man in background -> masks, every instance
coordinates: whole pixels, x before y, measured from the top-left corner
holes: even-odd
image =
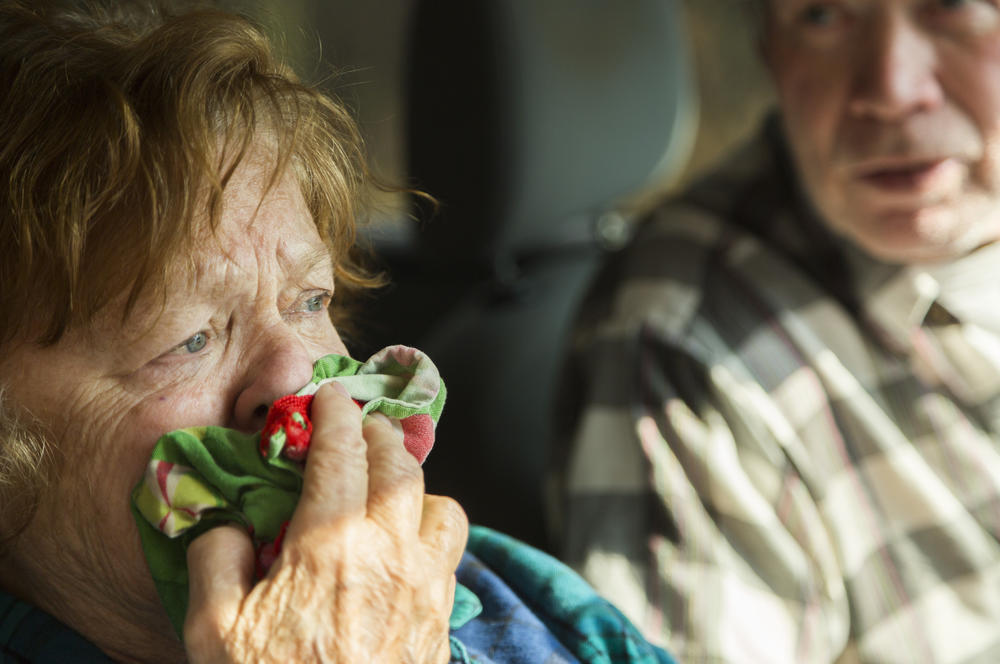
[[[722,168],[649,216],[631,246],[608,266],[582,310],[567,391],[565,440],[559,455],[562,496],[558,529],[566,558],[644,630],[687,662],[1000,661],[1000,243],[1000,4],[992,0],[769,0],[759,3],[762,52],[773,78],[780,106],[756,140]]]

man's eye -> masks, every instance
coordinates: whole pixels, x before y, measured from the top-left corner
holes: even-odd
[[[204,348],[208,340],[207,334],[203,332],[199,332],[194,335],[178,346],[178,350],[183,350],[192,354],[199,352]]]
[[[970,11],[993,10],[995,11],[999,9],[997,0],[937,0],[935,4],[940,8],[946,10],[956,10],[967,9]]]
[[[925,14],[932,24],[957,36],[972,36],[986,34],[992,34],[1000,25],[1000,3],[996,0],[934,0],[927,5]]]
[[[815,3],[807,6],[802,9],[798,16],[799,21],[803,24],[810,26],[821,27],[828,27],[833,25],[841,18],[840,13],[836,8],[829,4],[823,3]]]

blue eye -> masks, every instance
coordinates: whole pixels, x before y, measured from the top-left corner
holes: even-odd
[[[318,312],[324,310],[326,307],[326,302],[327,296],[325,295],[317,295],[310,298],[306,301],[306,310],[310,312]]]
[[[193,354],[202,350],[207,343],[207,335],[203,332],[198,332],[187,340],[181,345],[186,351]]]

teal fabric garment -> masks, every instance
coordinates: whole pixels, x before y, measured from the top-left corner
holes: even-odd
[[[44,612],[5,593],[0,592],[0,664],[20,664],[24,663],[41,664],[112,664],[112,660],[78,634]]]
[[[675,664],[675,660],[663,650],[647,642],[623,614],[594,591],[589,584],[567,566],[548,555],[512,538],[487,528],[472,526],[465,556],[457,572],[457,581],[475,594],[483,609],[463,625],[452,624],[452,662],[458,664],[499,662],[532,664],[537,663],[580,662],[588,664]]]
[[[467,551],[456,574],[460,583],[450,621],[451,664],[677,664],[666,652],[647,643],[623,615],[566,566],[538,550],[489,529],[472,526]],[[65,664],[108,664],[113,661],[75,632],[43,612],[0,591],[0,663]]]
[[[278,535],[282,523],[290,518],[301,487],[302,466],[294,459],[286,459],[281,450],[308,444],[309,423],[307,398],[326,380],[341,380],[356,400],[402,421],[405,445],[418,459],[423,457],[406,443],[409,438],[423,439],[424,457],[432,441],[434,427],[444,402],[445,390],[435,368],[421,352],[403,347],[391,347],[363,364],[337,355],[318,361],[313,379],[299,394],[277,400],[262,434],[248,435],[216,426],[170,432],[156,444],[146,476],[133,493],[134,514],[153,577],[166,611],[180,636],[187,605],[186,542],[206,528],[231,519],[250,526],[255,535],[268,543]],[[673,664],[674,659],[645,641],[627,619],[565,565],[523,543],[486,528],[472,526],[465,554],[458,568],[455,598],[449,623],[452,664],[554,664],[579,662],[586,664]],[[79,635],[41,611],[0,592],[0,651],[3,662],[106,662],[111,661]],[[407,429],[407,420],[418,426]],[[276,406],[287,401],[288,409]]]

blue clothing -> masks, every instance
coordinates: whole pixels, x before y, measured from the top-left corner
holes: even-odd
[[[600,663],[675,664],[675,660],[662,650],[648,643],[618,609],[601,597],[575,572],[549,555],[487,528],[472,526],[465,556],[457,572],[458,582],[470,590],[482,604],[482,612],[456,629],[453,610],[452,662],[503,663],[555,663],[569,662]],[[468,657],[464,659],[456,656],[455,640],[464,644]]]
[[[465,555],[457,571],[458,589],[451,619],[452,664],[557,664],[581,662],[587,664],[676,664],[674,659],[662,650],[648,643],[620,612],[600,596],[572,570],[546,554],[487,528],[472,526]],[[0,591],[0,663],[63,664],[109,664],[112,660],[75,632],[43,612]]]
[[[0,592],[0,662],[7,664],[23,663],[54,664],[71,662],[78,664],[105,664],[113,661],[78,634],[47,614],[5,593]]]

